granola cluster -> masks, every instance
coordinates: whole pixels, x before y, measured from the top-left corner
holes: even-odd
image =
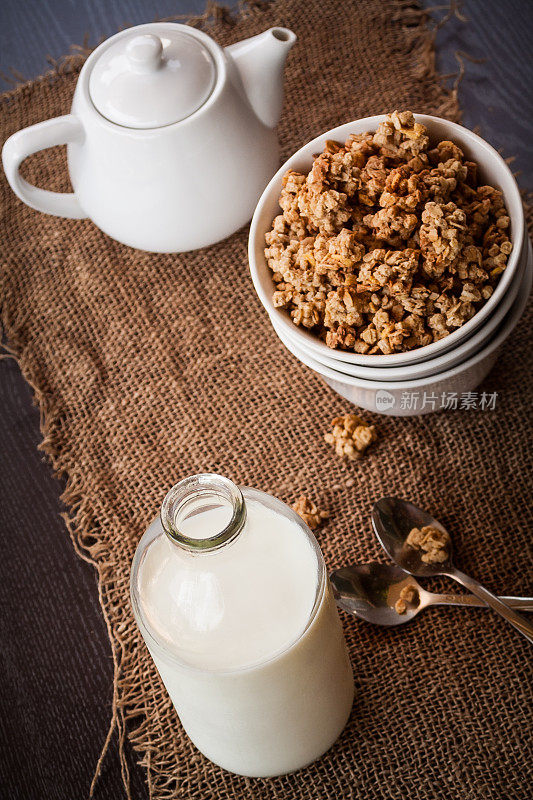
[[[448,549],[450,542],[450,538],[447,533],[432,526],[423,526],[421,529],[413,528],[408,535],[405,543],[415,549],[424,551],[421,557],[422,561],[429,564],[436,564],[446,562],[448,555]]]
[[[308,176],[289,169],[285,176],[279,201],[282,211],[266,235],[265,255],[275,283],[274,306],[288,310],[295,324],[315,331],[329,347],[370,354],[387,354],[409,350],[439,340],[468,321],[491,296],[513,248],[509,238],[510,221],[499,189],[479,184],[476,164],[465,159],[463,152],[452,141],[442,141],[430,149],[428,133],[409,111],[393,112],[374,132],[350,136],[344,144],[328,141],[323,152],[315,158]]]
[[[419,593],[417,587],[411,583],[402,588],[399,597],[394,606],[397,613],[401,615],[405,614],[409,608],[414,607],[419,603]]]
[[[334,446],[336,454],[341,458],[346,458],[351,461],[359,460],[364,454],[369,445],[378,439],[374,426],[367,423],[357,415],[352,413],[334,418],[331,423],[333,430],[325,434],[324,438],[327,443]]]
[[[297,500],[292,507],[294,511],[298,514],[311,529],[317,528],[324,520],[328,519],[329,515],[327,512],[318,509],[317,505],[305,495],[301,495]]]

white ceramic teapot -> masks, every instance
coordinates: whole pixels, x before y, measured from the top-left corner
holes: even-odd
[[[72,218],[89,218],[108,235],[129,246],[155,252],[181,252],[206,246],[223,239],[249,221],[260,194],[278,167],[278,145],[275,130],[283,102],[283,71],[285,59],[297,37],[285,28],[275,28],[224,49],[206,34],[191,27],[174,23],[153,23],[130,28],[108,39],[90,55],[80,73],[70,114],[33,125],[14,134],[5,143],[2,155],[5,172],[13,191],[29,206],[45,213]],[[30,154],[58,144],[67,144],[68,163],[73,193],[56,193],[32,186],[19,175],[20,163]]]

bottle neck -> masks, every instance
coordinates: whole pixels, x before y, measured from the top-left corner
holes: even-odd
[[[177,483],[167,494],[163,501],[160,514],[163,528],[169,539],[175,544],[192,553],[209,552],[215,551],[234,540],[243,530],[246,520],[246,506],[241,490],[232,482],[221,475],[205,473],[192,476]],[[227,513],[216,516],[223,521],[218,530],[207,527],[205,533],[209,534],[201,537],[188,535],[193,517],[215,509],[225,509]]]

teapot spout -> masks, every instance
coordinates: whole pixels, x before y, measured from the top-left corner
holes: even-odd
[[[258,118],[269,128],[275,127],[280,117],[283,100],[283,74],[286,58],[297,37],[293,32],[285,28],[276,27],[225,48],[225,52],[234,62],[240,75],[248,99]]]

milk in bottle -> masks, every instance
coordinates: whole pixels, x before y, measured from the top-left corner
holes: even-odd
[[[202,753],[218,765],[242,775],[264,777],[292,772],[318,758],[334,743],[348,719],[353,699],[353,676],[339,620],[318,543],[305,523],[282,502],[257,490],[237,486],[221,476],[204,474],[185,479],[172,489],[163,502],[161,517],[153,522],[141,540],[132,566],[131,587],[135,616],[148,647],[187,734]]]

